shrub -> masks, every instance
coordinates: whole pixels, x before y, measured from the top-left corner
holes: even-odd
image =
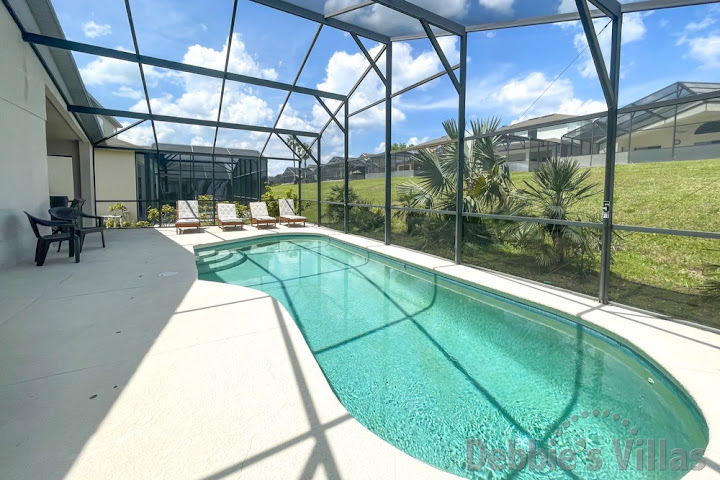
[[[134,228],[134,224],[132,222],[128,221],[122,221],[119,225],[123,228]]]
[[[351,207],[349,211],[350,223],[354,228],[362,232],[368,232],[383,228],[385,221],[383,210],[378,208],[371,208]]]
[[[140,228],[145,228],[152,227],[152,225],[147,221],[139,221],[135,223],[135,227]]]
[[[249,207],[240,203],[236,201],[233,202],[236,208],[236,214],[238,218],[247,218],[249,214]]]
[[[154,207],[149,207],[146,212],[146,217],[148,221],[154,223],[158,223],[158,222],[160,218],[160,213],[158,209]]]
[[[279,216],[279,208],[278,199],[274,193],[268,185],[265,186],[266,191],[261,197],[261,201],[267,202],[268,214],[275,217]],[[291,189],[285,190],[285,196],[280,198],[293,199],[295,205],[297,209],[299,201],[297,195],[293,193]]]

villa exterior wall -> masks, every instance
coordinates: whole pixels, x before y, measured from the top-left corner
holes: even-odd
[[[95,185],[98,202],[97,211],[99,215],[109,215],[108,206],[121,201],[128,207],[127,220],[132,221],[137,221],[137,205],[127,201],[137,199],[135,156],[135,151],[111,150],[97,148],[95,152]]]
[[[48,155],[49,194],[53,196],[57,195],[72,198],[75,192],[74,187],[73,160],[71,156],[56,156]]]
[[[22,40],[20,32],[6,8],[3,4],[0,11],[0,63],[3,67],[0,71],[0,142],[3,146],[3,154],[0,158],[0,263],[0,269],[25,261],[32,261],[34,254],[35,238],[23,211],[44,218],[48,218],[49,199],[48,154],[46,139],[46,97],[58,103],[60,96],[31,47]]]

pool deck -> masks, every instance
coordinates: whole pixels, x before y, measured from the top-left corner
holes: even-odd
[[[113,230],[106,233],[107,249],[102,249],[94,235],[88,236],[80,264],[74,264],[65,251],[51,254],[42,269],[27,262],[0,273],[0,478],[15,479],[156,479],[421,478],[456,478],[412,458],[379,439],[351,417],[335,397],[291,317],[276,300],[252,289],[197,280],[193,251],[195,245],[288,232],[323,233],[357,245],[582,317],[587,322],[630,341],[680,382],[702,410],[711,432],[704,469],[685,476],[689,479],[720,478],[720,335],[616,306],[603,306],[588,298],[505,275],[457,265],[449,261],[359,237],[313,227],[269,228],[224,232],[212,226],[201,233],[175,234],[174,229]]]

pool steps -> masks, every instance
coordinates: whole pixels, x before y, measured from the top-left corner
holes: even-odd
[[[213,272],[217,272],[231,268],[241,264],[247,260],[247,257],[241,252],[237,250],[222,250],[218,251],[209,251],[196,254],[196,260],[198,272],[200,274]]]

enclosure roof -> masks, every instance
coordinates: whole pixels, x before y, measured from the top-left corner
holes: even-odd
[[[707,103],[717,103],[718,99],[703,100],[675,105],[660,106],[644,109],[637,109],[633,107],[670,100],[713,92],[720,90],[720,83],[676,82],[630,104],[625,109],[632,108],[632,111],[618,114],[618,133],[621,135],[667,121],[671,121],[679,113],[687,112]],[[607,119],[603,117],[578,128],[566,134],[562,138],[597,143],[605,142]]]
[[[437,33],[461,34],[466,32],[481,31],[518,26],[544,24],[578,20],[579,16],[573,2],[560,2],[556,0],[515,0],[511,2],[467,0],[463,1],[411,0],[250,0],[255,2],[314,20],[324,19],[329,25],[378,40],[378,36],[394,40],[426,37],[419,19],[426,20]],[[710,0],[618,0],[595,0],[593,4],[608,6],[612,9],[626,13],[687,5],[710,3]],[[600,9],[591,9],[591,14],[597,17],[605,15]]]
[[[151,149],[169,152],[187,153],[209,155],[213,154],[213,146],[184,145],[163,143],[161,143],[156,146],[156,144],[151,145]],[[215,149],[215,154],[227,156],[250,157],[260,157],[260,152],[255,150],[218,147],[217,147]]]
[[[511,125],[500,128],[496,131],[500,132],[511,129],[515,131],[519,128],[529,128],[543,123],[556,121],[561,120],[570,120],[575,117],[573,115],[552,113],[552,114],[546,115],[529,119],[525,121],[515,123]]]

